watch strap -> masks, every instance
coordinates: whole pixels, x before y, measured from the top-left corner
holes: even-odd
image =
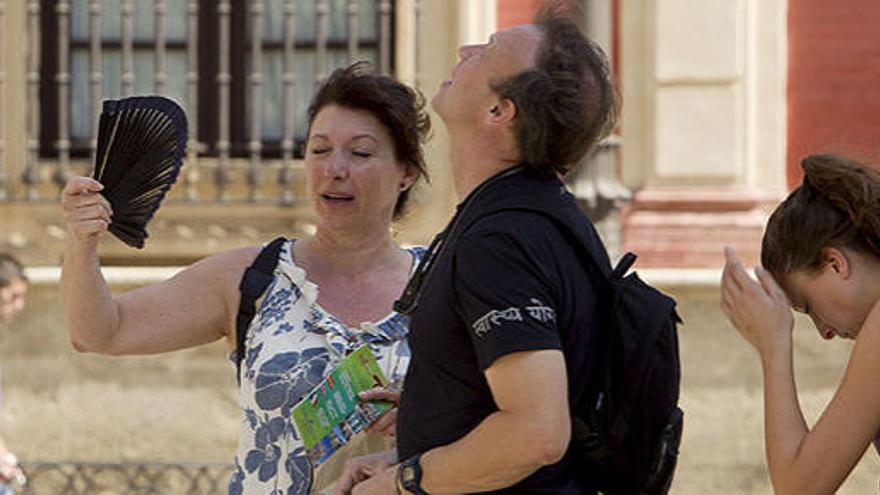
[[[399,486],[401,486],[408,492],[414,495],[429,495],[421,488],[422,474],[422,468],[420,464],[421,454],[417,454],[405,460],[398,466],[397,475]]]

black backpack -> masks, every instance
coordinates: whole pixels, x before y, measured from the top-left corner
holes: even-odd
[[[241,364],[244,358],[247,333],[248,328],[256,313],[255,303],[272,282],[281,249],[286,241],[284,237],[279,237],[263,247],[254,261],[245,271],[239,285],[240,296],[240,302],[236,320],[236,377],[240,385],[241,377]]]
[[[602,316],[603,326],[608,329],[601,353],[604,364],[586,403],[574,405],[572,420],[572,448],[582,463],[587,466],[586,479],[599,491],[605,494],[666,494],[669,490],[676,465],[683,426],[683,411],[678,407],[680,376],[677,325],[682,322],[675,310],[675,301],[642,281],[636,273],[626,274],[636,257],[628,252],[611,273],[594,275],[605,286],[601,303],[606,310]]]
[[[511,210],[538,213],[551,220],[578,249],[585,268],[599,287],[602,329],[600,358],[603,362],[591,383],[584,403],[572,405],[572,437],[570,449],[580,465],[584,486],[607,495],[650,495],[667,493],[674,475],[683,425],[683,411],[678,407],[680,375],[677,325],[682,322],[675,309],[676,301],[642,281],[636,273],[627,274],[637,256],[627,252],[612,271],[595,259],[588,246],[596,244],[575,228],[582,213],[566,208],[545,208],[541,197],[532,197],[529,202],[502,206],[480,216]]]

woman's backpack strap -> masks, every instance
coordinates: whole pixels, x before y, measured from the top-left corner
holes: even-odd
[[[248,328],[256,313],[255,303],[262,295],[273,280],[275,268],[277,264],[280,252],[287,239],[283,237],[278,237],[264,247],[251,265],[246,269],[239,285],[239,289],[241,296],[236,321],[236,378],[240,384],[241,378],[241,364],[244,358],[246,337]]]

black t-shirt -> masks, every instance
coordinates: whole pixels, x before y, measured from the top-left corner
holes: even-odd
[[[596,360],[594,340],[599,330],[596,289],[570,240],[549,218],[535,212],[503,211],[483,216],[451,239],[427,278],[411,320],[409,337],[413,356],[405,381],[398,421],[398,451],[401,459],[459,440],[497,409],[483,372],[502,356],[516,352],[549,349],[563,349],[569,383],[569,401],[579,401]],[[498,179],[477,197],[466,215],[471,218],[481,217],[481,211],[494,211],[493,198],[503,198],[535,188],[551,188],[554,193],[563,187],[557,179],[539,179],[522,172]],[[575,468],[567,456],[557,464],[543,468],[516,485],[496,493],[580,493],[575,481]],[[607,265],[607,256],[593,227],[578,209],[579,226],[595,241],[592,247],[598,259]],[[578,208],[573,197],[564,192],[564,208]]]

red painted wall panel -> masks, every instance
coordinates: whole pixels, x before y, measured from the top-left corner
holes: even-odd
[[[531,22],[535,14],[538,10],[543,2],[543,0],[497,0],[496,6],[497,28],[499,30],[521,24],[525,24]],[[608,55],[614,61],[619,61],[619,44],[618,40],[620,16],[619,0],[612,0],[613,45],[611,51]],[[619,76],[619,64],[614,62],[613,67],[615,76]]]
[[[516,25],[529,23],[537,11],[541,4],[541,0],[497,0],[496,9],[497,7],[497,26],[499,30]]]
[[[789,40],[788,69],[788,115],[787,170],[790,187],[801,182],[801,172],[799,162],[804,155],[820,152],[838,153],[880,165],[880,0],[790,0],[788,19]]]

